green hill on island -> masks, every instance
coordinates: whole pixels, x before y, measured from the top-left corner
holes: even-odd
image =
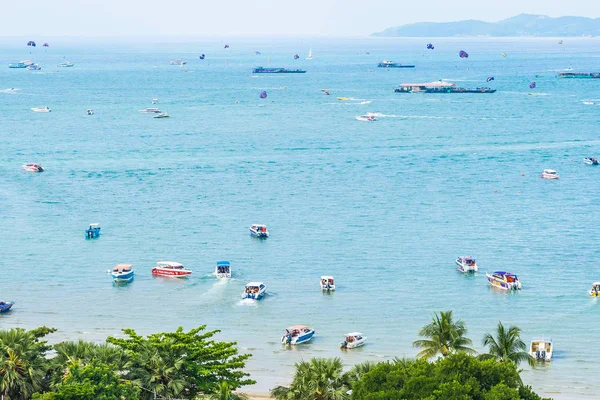
[[[372,36],[383,37],[437,37],[470,36],[512,37],[525,36],[552,37],[600,36],[600,18],[593,19],[585,17],[567,16],[554,18],[542,15],[522,14],[496,22],[487,22],[476,20],[468,20],[453,22],[421,22],[388,28],[381,32],[373,33]]]

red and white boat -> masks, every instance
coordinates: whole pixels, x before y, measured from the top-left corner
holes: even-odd
[[[179,277],[185,277],[191,275],[192,271],[187,269],[181,264],[177,262],[169,261],[160,261],[152,270],[152,275],[162,276]]]
[[[32,172],[42,172],[45,170],[44,169],[40,164],[34,163],[27,163],[22,166],[25,171]]]
[[[559,175],[558,174],[555,170],[549,169],[545,169],[541,175],[542,178],[547,179],[559,179]]]

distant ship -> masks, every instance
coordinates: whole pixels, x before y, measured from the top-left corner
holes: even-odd
[[[496,89],[481,87],[473,89],[458,87],[453,83],[443,82],[433,82],[429,83],[415,83],[401,84],[400,87],[393,90],[397,93],[492,93],[496,92]]]
[[[384,60],[378,64],[378,67],[383,68],[413,68],[416,66],[414,65],[406,65],[390,61],[386,61]]]
[[[275,74],[282,73],[306,73],[306,70],[297,69],[289,70],[291,69],[281,68],[269,68],[257,67],[252,70],[253,75],[254,74],[265,73],[271,73]]]
[[[560,72],[562,73],[558,73],[557,77],[560,78],[600,78],[600,73],[593,73],[573,72]]]

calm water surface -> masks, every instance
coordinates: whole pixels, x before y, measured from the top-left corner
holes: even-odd
[[[315,356],[340,356],[345,363],[416,355],[411,343],[434,311],[451,309],[464,320],[479,351],[483,334],[492,331],[498,322],[520,325],[526,342],[536,335],[554,339],[555,355],[551,364],[524,373],[525,381],[539,391],[558,399],[593,398],[600,389],[596,328],[600,303],[586,295],[593,281],[599,281],[599,168],[583,165],[583,156],[600,156],[600,80],[558,80],[554,75],[570,67],[577,71],[600,71],[600,40],[566,40],[561,47],[553,40],[435,40],[435,51],[425,50],[426,41],[380,39],[343,41],[321,39],[309,41],[230,41],[229,51],[218,41],[160,44],[51,43],[51,48],[26,48],[25,43],[1,42],[0,65],[31,58],[43,66],[41,72],[0,68],[0,248],[2,252],[0,297],[17,302],[13,312],[0,318],[0,328],[50,326],[60,329],[53,340],[81,338],[100,341],[128,326],[147,333],[206,324],[254,355],[248,365],[261,391],[290,379],[295,361]],[[493,86],[499,92],[489,95],[429,95],[392,93],[398,83],[446,79],[466,87]],[[307,323],[318,331],[312,343],[288,351],[278,343],[284,327]],[[149,272],[156,260],[176,259],[195,272],[188,280],[154,279]],[[484,271],[507,270],[517,273],[524,286],[519,293],[502,293],[488,287]],[[105,271],[118,263],[133,263],[137,277],[129,286],[115,287]],[[239,301],[245,282],[264,281],[270,295],[252,306]],[[368,346],[349,352],[339,352],[338,343],[349,330],[367,334]],[[307,74],[250,76],[253,65],[307,68]],[[463,276],[454,269],[454,258],[467,253],[476,257],[481,269],[475,276]],[[218,259],[231,260],[235,280],[217,282],[211,274]],[[155,97],[172,118],[159,120],[140,112]],[[322,274],[334,274],[339,289],[332,295],[321,294],[317,282]],[[248,237],[249,224],[267,223],[272,237],[263,242]],[[383,70],[374,67],[383,59],[418,65],[414,70]],[[103,227],[99,240],[85,240],[84,229],[97,220]],[[20,165],[27,162],[40,162],[47,170],[42,174],[25,173]],[[355,117],[370,111],[382,114],[374,124],[357,121]],[[559,181],[544,181],[539,176],[545,167],[559,171]],[[49,105],[50,114],[32,113],[30,107]],[[182,68],[167,63],[179,57],[189,62]],[[56,68],[65,59],[75,63],[74,68]],[[303,59],[312,45],[315,61]],[[469,60],[457,57],[461,48],[469,52]],[[337,102],[338,95],[358,100]]]

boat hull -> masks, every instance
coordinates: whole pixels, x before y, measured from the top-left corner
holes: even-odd
[[[180,278],[187,277],[191,275],[192,271],[186,270],[173,270],[157,268],[156,267],[152,269],[152,275],[156,276],[175,277]]]
[[[5,313],[11,310],[11,309],[14,304],[14,302],[7,302],[5,303],[0,305],[0,313]]]
[[[119,274],[111,273],[111,275],[114,281],[117,282],[128,282],[132,280],[134,276],[134,271],[131,271],[131,272]]]
[[[457,270],[460,272],[464,273],[477,272],[478,270],[478,265],[470,266],[462,263],[457,260],[455,262],[457,266]]]
[[[297,345],[309,342],[313,337],[315,333],[314,329],[313,331],[297,336],[291,338],[293,339],[289,340],[287,336],[287,335],[282,336],[281,340],[283,344],[296,345]]]
[[[100,235],[100,228],[95,228],[97,229],[87,229],[86,232],[86,237],[91,239],[92,238],[98,238]]]
[[[547,174],[542,173],[541,177],[544,179],[552,180],[556,180],[559,179],[559,175]]]
[[[261,291],[263,292],[253,293],[243,293],[242,295],[242,299],[258,300],[262,300],[265,296],[266,291]]]
[[[250,228],[250,233],[253,237],[265,239],[269,237],[269,233],[267,232],[258,232],[251,229]]]
[[[352,349],[363,346],[365,344],[366,340],[366,338],[360,340],[356,340],[353,342],[349,343],[345,341],[342,342],[340,346],[341,348],[348,349]]]
[[[486,276],[488,281],[490,285],[496,288],[507,291],[514,290],[520,290],[521,286],[520,282],[513,283],[505,282],[499,280],[488,274]]]

